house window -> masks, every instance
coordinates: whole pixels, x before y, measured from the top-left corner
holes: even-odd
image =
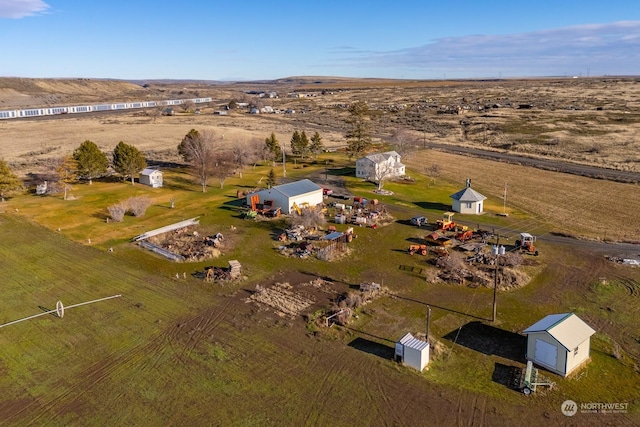
[[[466,204],[466,208],[469,209],[473,208],[472,207],[472,203],[471,202],[467,202]]]
[[[579,347],[575,347],[573,353],[574,353],[573,355],[575,358],[578,354]]]

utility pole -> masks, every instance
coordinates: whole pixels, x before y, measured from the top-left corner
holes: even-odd
[[[427,343],[429,342],[430,328],[431,313],[431,309],[429,305],[427,305],[427,315],[426,332],[426,336],[425,340]]]
[[[493,299],[493,303],[492,322],[496,322],[497,312],[497,296],[498,274],[498,269],[500,256],[505,254],[505,250],[504,246],[500,246],[499,242],[500,238],[500,234],[496,234],[497,238],[496,244],[493,248],[493,253],[496,257],[495,261],[494,282]]]
[[[329,182],[328,181],[328,160],[325,160],[325,183]]]
[[[285,151],[283,146],[282,152],[282,156],[283,172],[283,177],[286,177],[286,164]]]

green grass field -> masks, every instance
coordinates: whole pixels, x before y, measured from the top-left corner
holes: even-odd
[[[276,253],[273,232],[284,227],[284,220],[256,222],[241,219],[235,190],[253,187],[270,169],[260,166],[202,194],[181,169],[165,173],[166,188],[156,189],[122,183],[99,183],[73,186],[74,200],[26,195],[9,200],[0,215],[0,267],[3,277],[0,324],[53,309],[58,299],[68,305],[118,294],[123,297],[67,310],[62,320],[50,314],[0,329],[0,417],[5,425],[323,425],[333,424],[376,425],[415,423],[429,415],[445,424],[451,415],[462,423],[471,422],[470,413],[480,410],[486,423],[517,421],[525,411],[530,419],[563,422],[558,407],[567,397],[577,401],[629,401],[631,414],[619,421],[627,422],[640,413],[638,362],[637,295],[628,295],[624,288],[599,288],[593,283],[609,266],[575,275],[558,275],[569,264],[581,271],[581,254],[566,255],[563,248],[546,248],[533,280],[524,288],[500,294],[497,324],[490,323],[492,290],[454,285],[431,285],[405,267],[430,268],[423,258],[405,254],[409,239],[421,237],[424,231],[399,222],[378,229],[358,228],[350,256],[330,263],[314,259],[288,259]],[[527,398],[493,379],[502,366],[518,365],[506,350],[487,351],[460,338],[459,331],[476,330],[517,340],[518,332],[550,312],[562,312],[570,309],[596,323],[600,333],[592,340],[592,360],[580,377],[568,379],[553,378],[558,387]],[[365,306],[351,325],[307,335],[305,320],[280,318],[243,302],[257,283],[265,283],[291,271],[326,277],[354,286],[367,279],[381,282],[394,293]],[[234,244],[220,259],[188,264],[172,263],[138,248],[128,240],[142,232],[197,215],[203,228],[227,234]],[[400,221],[424,212],[432,223],[459,186],[445,181],[427,187],[426,178],[416,175],[414,184],[387,183],[394,195],[378,197]],[[423,332],[427,303],[433,308],[431,332],[445,349],[420,375],[391,361],[394,342],[407,331]],[[208,265],[225,266],[228,259],[239,259],[249,279],[238,285],[213,285],[190,276]],[[122,223],[106,222],[106,206],[136,195],[147,195],[155,201],[143,218],[127,216]],[[345,176],[345,185],[354,194],[372,198],[373,185]],[[289,168],[287,178],[304,177],[323,171],[323,162],[305,168]],[[525,221],[537,213],[513,211],[512,218]],[[623,358],[613,357],[613,341],[621,343]],[[336,170],[349,164],[338,155],[333,155]],[[626,270],[620,273],[638,280],[638,272]],[[499,227],[504,219],[482,218]],[[604,326],[610,320],[623,332]]]

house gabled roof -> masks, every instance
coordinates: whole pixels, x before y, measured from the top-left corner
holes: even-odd
[[[573,313],[556,314],[549,315],[542,319],[523,331],[523,334],[542,332],[546,332],[558,341],[566,349],[570,351],[577,347],[595,333],[593,329],[577,316]]]
[[[146,168],[139,174],[144,175],[150,175],[156,172],[162,173],[161,172],[161,171],[156,168]]]
[[[387,161],[389,158],[394,157],[398,158],[401,156],[395,151],[387,151],[389,152],[379,153],[375,153],[365,156],[364,159],[367,159],[377,164]]]
[[[430,345],[426,342],[418,339],[414,337],[411,333],[406,333],[399,341],[399,343],[406,347],[408,347],[416,350],[421,351],[428,347]]]
[[[451,195],[450,197],[455,200],[462,202],[478,202],[486,199],[486,197],[478,192],[474,190],[470,187],[466,187],[466,188],[458,192]]]
[[[272,190],[277,191],[289,198],[301,195],[310,193],[316,191],[322,191],[322,187],[314,183],[308,179],[302,180],[280,185],[273,187]]]

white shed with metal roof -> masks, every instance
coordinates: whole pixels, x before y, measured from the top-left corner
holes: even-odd
[[[246,199],[248,205],[251,206],[251,197],[258,195],[260,204],[268,200],[273,201],[273,206],[281,208],[282,213],[289,214],[292,212],[294,204],[299,207],[309,206],[314,207],[319,204],[323,203],[322,187],[307,179],[302,180],[276,186],[253,193],[247,194]]]
[[[163,173],[159,169],[155,168],[145,168],[140,174],[139,178],[139,182],[146,185],[150,186],[154,188],[158,188],[163,186]]]
[[[416,338],[410,333],[406,333],[395,345],[395,360],[413,368],[419,371],[422,371],[429,361],[429,343]]]
[[[479,214],[483,213],[483,202],[486,198],[485,196],[476,191],[471,188],[471,179],[466,179],[466,187],[462,190],[451,195],[452,203],[452,210],[459,213],[468,214]]]
[[[596,332],[574,313],[550,314],[523,331],[527,336],[527,349],[526,358],[536,364],[565,377],[589,361],[590,347],[590,337]]]

